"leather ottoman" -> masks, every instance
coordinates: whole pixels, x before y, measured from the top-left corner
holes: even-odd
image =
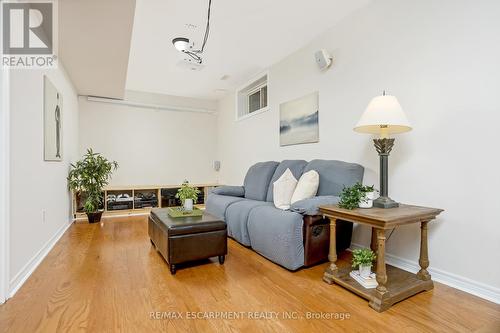
[[[218,256],[219,263],[223,265],[227,251],[227,227],[225,222],[205,212],[202,217],[181,217],[173,218],[168,213],[168,208],[151,210],[148,222],[148,233],[152,243],[168,263],[172,274],[176,273],[177,265],[181,263],[203,259]]]

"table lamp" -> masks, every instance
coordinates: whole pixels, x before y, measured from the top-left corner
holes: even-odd
[[[388,157],[394,145],[394,138],[389,138],[389,135],[403,133],[411,130],[412,128],[398,101],[395,96],[386,95],[384,91],[382,96],[378,96],[372,99],[354,129],[356,132],[380,135],[380,138],[374,139],[374,144],[380,159],[380,197],[374,201],[374,207],[387,208],[392,208],[397,207],[400,205],[388,196]]]

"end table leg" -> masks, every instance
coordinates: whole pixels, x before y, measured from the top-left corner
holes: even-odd
[[[376,278],[378,285],[376,289],[381,296],[387,292],[386,286],[387,280],[385,260],[385,239],[386,241],[385,232],[383,229],[376,229],[377,241],[377,263]]]
[[[336,263],[337,259],[336,244],[336,219],[332,217],[329,217],[330,221],[330,234],[329,253],[328,258],[331,264],[327,268],[324,273],[323,280],[329,284],[333,284],[333,277],[337,272],[337,268]]]
[[[377,258],[376,279],[378,284],[374,298],[370,301],[369,305],[374,309],[379,312],[384,311],[390,307],[390,303],[388,301],[389,295],[388,291],[386,287],[387,279],[386,267],[385,262],[385,243],[386,239],[385,234],[385,230],[381,229],[376,229],[377,243]]]
[[[377,239],[376,228],[372,227],[371,230],[371,239],[370,248],[376,255],[377,251]],[[375,261],[374,266],[374,270],[376,271],[377,264]]]
[[[419,264],[421,268],[417,275],[420,280],[427,281],[431,279],[431,277],[427,270],[429,266],[428,251],[427,237],[428,233],[428,221],[423,221],[425,222],[421,222],[421,238],[420,251]]]

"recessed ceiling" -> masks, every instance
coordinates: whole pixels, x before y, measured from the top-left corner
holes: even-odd
[[[209,99],[218,99],[221,91],[233,89],[247,79],[270,66],[306,44],[313,38],[355,10],[367,4],[371,0],[315,0],[301,1],[279,0],[254,0],[250,1],[236,0],[212,0],[212,8],[210,36],[203,55],[203,68],[197,72],[179,65],[183,57],[172,45],[171,40],[176,37],[189,37],[199,48],[205,29],[208,0],[136,0],[136,6],[126,85],[126,89],[130,90]]]
[[[135,0],[64,0],[59,2],[59,56],[79,94],[86,95],[93,95],[117,98],[123,98],[125,91],[125,87],[135,7]]]

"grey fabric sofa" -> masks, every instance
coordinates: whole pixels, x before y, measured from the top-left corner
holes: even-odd
[[[240,243],[251,248],[268,259],[290,270],[295,270],[303,266],[309,266],[325,260],[328,254],[329,229],[327,220],[318,214],[318,206],[338,203],[339,196],[344,186],[351,186],[357,182],[362,182],[364,169],[361,165],[333,160],[314,160],[310,162],[302,160],[285,160],[280,163],[275,161],[261,162],[251,166],[246,175],[243,186],[221,186],[214,189],[208,196],[206,204],[206,211],[222,219],[227,223],[228,235]],[[295,202],[287,212],[274,207],[273,200],[273,183],[289,168],[298,180],[305,171],[316,170],[320,176],[320,183],[316,197]],[[352,231],[352,223],[341,221],[337,222],[337,250],[340,251],[350,246]]]

